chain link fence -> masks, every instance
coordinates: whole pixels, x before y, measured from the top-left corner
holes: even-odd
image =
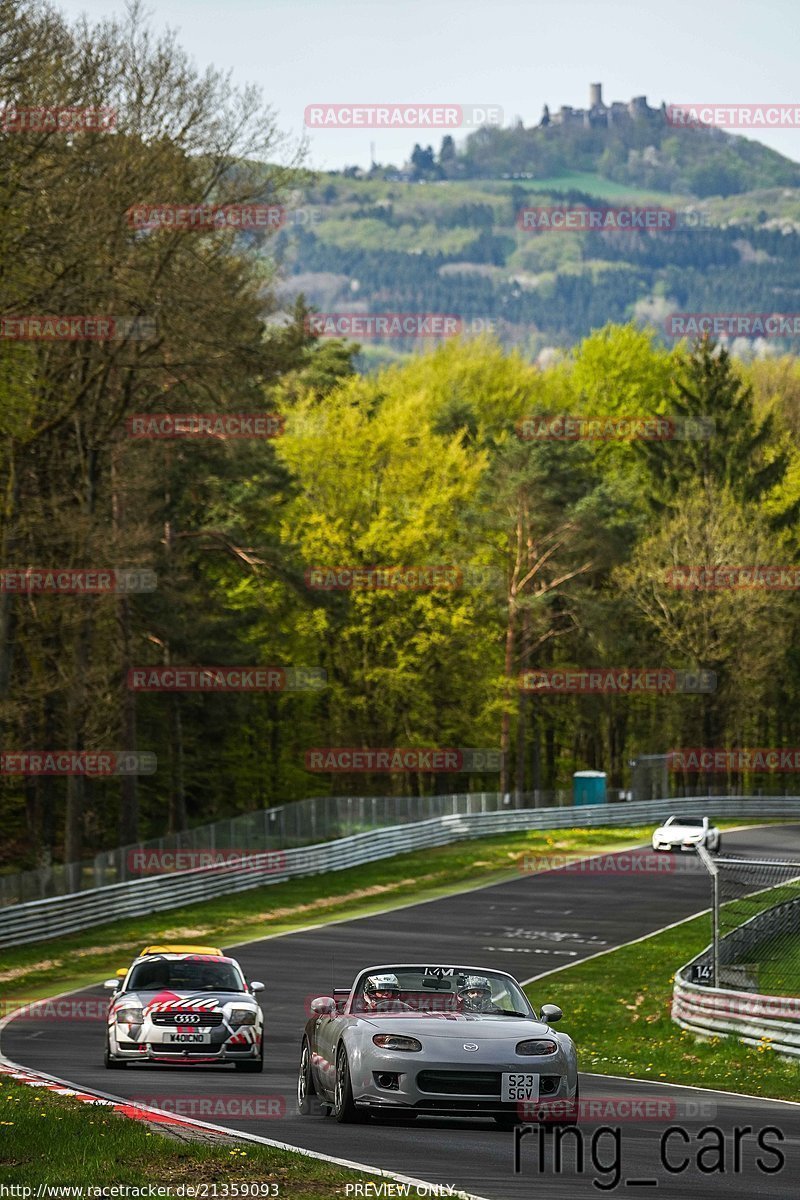
[[[160,853],[160,873],[170,869],[165,854],[175,852],[174,871],[204,865],[199,856],[207,852],[250,854],[283,850],[320,843],[387,826],[416,823],[438,816],[479,814],[524,808],[559,807],[572,803],[568,791],[539,791],[530,793],[479,793],[438,796],[317,797],[247,813],[150,840],[101,852],[92,857],[70,864],[47,864],[37,869],[0,876],[0,907],[79,892],[142,878],[142,863],[148,861],[141,851]]]
[[[785,859],[711,857],[701,851],[701,856],[711,876],[713,925],[711,955],[698,962],[693,972],[693,981],[731,990],[777,996],[800,996],[800,861]]]

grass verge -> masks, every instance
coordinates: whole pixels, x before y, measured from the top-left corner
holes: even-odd
[[[759,969],[758,974],[759,992],[770,995],[781,995],[797,997],[800,993],[800,938],[793,934],[789,941],[784,934],[762,944],[758,950]]]
[[[789,1100],[798,1100],[798,1063],[774,1054],[767,1044],[750,1047],[731,1038],[699,1039],[671,1021],[673,973],[707,946],[711,940],[710,915],[704,914],[641,941],[586,961],[548,973],[548,996],[565,1009],[564,1028],[577,1043],[581,1072],[636,1077]],[[531,998],[542,996],[543,977],[525,989]]]
[[[195,941],[229,947],[248,940],[342,918],[353,918],[407,903],[435,898],[517,877],[525,855],[579,856],[629,848],[649,839],[650,827],[606,828],[534,831],[475,840],[406,854],[341,871],[279,883],[173,910],[112,923],[54,940],[3,950],[0,990],[6,1008],[16,1001],[37,999],[100,981],[128,962],[149,941]]]
[[[218,1195],[289,1196],[303,1200],[325,1200],[344,1193],[346,1183],[375,1183],[377,1177],[351,1171],[326,1162],[256,1144],[208,1145],[178,1141],[149,1130],[143,1122],[127,1119],[109,1111],[2,1078],[0,1082],[0,1182],[34,1187],[39,1184],[101,1186],[123,1183],[139,1187],[154,1184],[165,1186],[181,1184],[260,1185],[257,1191],[220,1190]],[[275,1185],[277,1190],[264,1188],[265,1183]],[[204,1194],[214,1195],[210,1187]]]

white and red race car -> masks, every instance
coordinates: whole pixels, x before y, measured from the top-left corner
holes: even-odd
[[[119,1068],[130,1062],[189,1063],[234,1063],[239,1071],[260,1072],[263,1067],[263,1014],[255,995],[265,987],[259,982],[248,983],[238,963],[230,957],[200,953],[155,953],[142,955],[131,964],[124,980],[106,979],[104,986],[114,992],[109,1006],[104,1061],[106,1068]]]

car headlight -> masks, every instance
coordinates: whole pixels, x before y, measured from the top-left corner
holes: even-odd
[[[519,1055],[530,1056],[539,1056],[552,1055],[558,1051],[558,1043],[549,1039],[537,1039],[533,1040],[526,1040],[518,1043],[516,1047],[516,1053]]]
[[[117,1023],[124,1024],[141,1025],[143,1022],[143,1011],[141,1007],[123,1007],[116,1011],[115,1019]]]
[[[230,1024],[241,1025],[255,1025],[256,1021],[256,1013],[254,1009],[248,1008],[234,1008],[230,1010],[229,1020]]]
[[[375,1035],[372,1040],[375,1045],[383,1049],[401,1051],[418,1052],[422,1050],[421,1042],[417,1039],[409,1036],[393,1035]]]

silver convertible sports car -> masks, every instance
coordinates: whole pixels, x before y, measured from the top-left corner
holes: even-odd
[[[332,1113],[339,1122],[364,1120],[367,1115],[415,1117],[422,1115],[490,1117],[505,1127],[530,1118],[575,1125],[578,1111],[578,1079],[575,1047],[570,1037],[551,1028],[563,1015],[556,1005],[544,1005],[537,1016],[518,983],[507,973],[467,966],[426,964],[372,966],[357,976],[352,988],[313,1000],[302,1040],[298,1085],[298,1106],[301,1114]]]
[[[104,1065],[110,1069],[137,1062],[155,1062],[175,1064],[233,1062],[239,1071],[261,1072],[263,1064],[263,1013],[255,997],[264,984],[247,982],[236,960],[224,956],[198,953],[159,953],[142,955],[133,962],[124,980],[108,979],[104,986],[113,992],[108,1013]]]

